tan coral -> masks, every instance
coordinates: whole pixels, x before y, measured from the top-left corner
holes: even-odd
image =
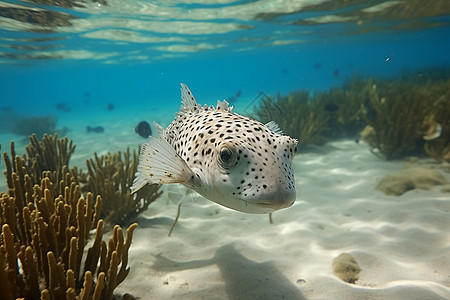
[[[31,241],[18,229],[17,218],[11,218],[9,211],[11,206],[15,206],[15,199],[4,193],[0,200],[2,214],[1,218],[3,239],[0,245],[1,256],[6,257],[6,261],[0,260],[0,278],[8,277],[6,281],[2,281],[0,290],[8,292],[3,294],[14,298],[38,299],[48,294],[54,299],[71,299],[74,295],[82,299],[111,299],[114,288],[124,280],[129,271],[127,267],[128,257],[128,251],[131,244],[132,234],[138,224],[132,224],[128,229],[125,243],[120,227],[116,227],[108,245],[102,240],[102,234],[103,220],[99,220],[95,223],[95,216],[98,212],[92,213],[92,194],[88,194],[88,201],[80,198],[75,207],[69,203],[61,196],[52,199],[47,188],[44,198],[34,198],[34,204],[28,205],[22,210],[27,220],[25,230],[31,233]],[[94,243],[88,250],[88,255],[83,265],[82,256],[91,228],[96,228],[96,235]],[[68,216],[72,210],[76,210],[76,222],[70,222]],[[58,209],[49,215],[50,208],[46,203],[52,203],[63,210]],[[16,261],[20,261],[21,271],[18,270]],[[106,277],[108,281],[105,285],[103,281]],[[59,237],[64,234],[64,238]]]
[[[123,281],[128,274],[128,251],[131,244],[132,234],[138,224],[133,224],[128,228],[125,243],[121,227],[115,227],[108,245],[102,240],[104,223],[100,216],[102,198],[89,192],[82,197],[76,178],[68,171],[67,162],[73,147],[67,143],[67,139],[60,140],[48,136],[44,143],[49,142],[47,148],[38,148],[36,152],[29,152],[29,157],[15,155],[14,143],[11,143],[11,158],[4,152],[7,183],[9,189],[7,193],[2,193],[0,199],[0,225],[2,229],[2,238],[0,242],[0,291],[3,298],[8,299],[24,298],[29,299],[111,299],[115,287]],[[83,255],[91,230],[95,230],[95,241],[87,251],[86,258],[83,263]],[[37,160],[41,155],[47,157],[39,167]],[[57,158],[51,158],[45,155],[46,152],[56,154]],[[31,145],[40,147],[41,143],[34,140]],[[47,165],[53,164],[56,168]]]
[[[125,225],[134,220],[137,215],[143,211],[163,193],[159,190],[160,186],[156,184],[152,185],[148,185],[141,189],[136,194],[131,194],[130,189],[132,185],[137,168],[138,160],[136,152],[131,153],[129,147],[125,153],[120,152],[99,156],[95,153],[94,158],[87,161],[88,176],[87,181],[84,186],[84,190],[92,191],[95,194],[101,195],[104,200],[103,205],[103,212],[105,216],[105,221],[109,228],[116,224]]]

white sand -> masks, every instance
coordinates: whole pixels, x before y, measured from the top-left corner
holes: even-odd
[[[366,144],[357,144],[352,141],[332,142],[314,152],[298,154],[294,160],[298,195],[297,201],[292,207],[273,214],[274,224],[269,224],[268,215],[251,215],[229,210],[204,199],[183,209],[181,217],[171,237],[166,236],[176,214],[176,207],[163,196],[138,218],[139,226],[135,233],[130,253],[131,272],[127,278],[115,291],[120,294],[129,293],[141,299],[398,299],[450,299],[450,194],[442,194],[439,186],[429,191],[419,190],[410,191],[399,197],[387,196],[375,189],[377,179],[405,167],[405,162],[387,162],[371,154]],[[85,166],[84,162],[95,150],[101,154],[125,149],[128,144],[136,147],[142,140],[133,133],[133,128],[143,117],[121,117],[110,115],[109,119],[96,119],[93,125],[104,125],[106,130],[104,134],[85,134],[86,122],[81,120],[66,123],[72,130],[70,134],[77,147],[70,165]],[[331,266],[333,258],[344,252],[352,254],[362,269],[359,280],[354,284],[345,283],[334,275]],[[438,167],[431,159],[418,163]],[[159,117],[164,120],[173,118],[173,112]],[[450,174],[441,171],[448,179]]]

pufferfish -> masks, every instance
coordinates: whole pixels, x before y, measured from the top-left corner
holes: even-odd
[[[186,84],[181,84],[182,105],[180,111],[172,123],[164,131],[160,125],[155,124],[161,134],[159,138],[149,136],[149,141],[141,146],[137,171],[131,190],[132,194],[147,184],[159,184],[180,183],[194,190],[203,197],[231,209],[248,213],[268,213],[291,206],[295,202],[296,194],[294,174],[292,164],[297,148],[297,140],[283,134],[276,123],[272,122],[265,124],[233,112],[227,101],[217,101],[217,107],[198,104]]]

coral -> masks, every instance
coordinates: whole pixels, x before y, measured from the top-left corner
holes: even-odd
[[[306,145],[310,144],[321,145],[332,138],[336,138],[352,136],[356,135],[365,125],[365,121],[362,117],[364,104],[369,97],[369,92],[367,86],[367,80],[353,77],[344,83],[343,87],[334,87],[328,91],[320,92],[315,92],[311,97],[308,91],[304,90],[292,92],[284,97],[278,95],[276,101],[267,96],[262,99],[259,106],[255,107],[255,117],[264,123],[271,121],[275,121],[280,127],[284,133],[297,138],[301,144]]]
[[[115,225],[112,237],[107,244],[102,240],[104,221],[100,219],[102,200],[101,196],[94,197],[88,190],[82,198],[76,170],[68,171],[68,163],[75,146],[65,138],[60,140],[55,136],[46,136],[40,143],[34,135],[27,147],[27,155],[20,157],[16,155],[13,142],[11,142],[11,160],[6,152],[3,154],[6,167],[5,175],[9,192],[0,194],[0,222],[3,238],[0,242],[0,294],[7,299],[23,298],[29,299],[112,299],[114,288],[125,279],[129,271],[127,267],[129,249],[133,232],[138,224],[129,225],[125,243],[121,227]],[[93,244],[87,251],[87,255],[82,265],[83,257],[91,229],[95,229],[95,238]]]
[[[66,173],[63,169],[69,169],[69,164],[70,158],[76,147],[67,137],[59,139],[57,134],[51,135],[44,134],[44,135],[41,141],[38,140],[37,136],[33,134],[29,137],[31,142],[26,146],[27,157],[25,163],[27,166],[32,168],[30,174],[34,174],[35,178],[34,183],[39,183],[40,179],[39,175],[44,171],[50,171],[56,176],[55,181],[56,183],[63,179],[62,175]]]
[[[364,119],[372,128],[374,132],[369,145],[387,159],[396,159],[411,155],[422,155],[426,153],[440,160],[448,160],[450,156],[450,147],[449,143],[450,131],[450,91],[448,87],[450,83],[449,78],[439,78],[439,76],[448,76],[448,72],[435,71],[431,70],[419,70],[416,75],[410,74],[402,79],[392,80],[374,80],[370,92],[369,102],[365,104]]]
[[[10,149],[12,159],[10,159],[6,151],[2,154],[6,165],[6,171],[5,176],[7,180],[7,185],[10,191],[13,189],[12,173],[22,174],[27,173],[30,178],[30,185],[40,184],[43,177],[50,177],[55,184],[57,189],[61,180],[67,180],[66,176],[68,169],[70,157],[75,150],[75,145],[66,137],[59,139],[57,134],[53,135],[44,135],[41,142],[34,134],[30,136],[30,142],[26,147],[26,154],[21,157],[16,156],[15,146],[13,141],[11,142]],[[57,191],[61,192],[61,190],[54,190]]]
[[[52,187],[56,184],[47,177],[42,180],[41,185],[30,186],[30,175],[24,174],[22,181],[17,174],[13,172],[14,188],[14,197],[5,192],[0,199],[1,215],[0,221],[3,237],[0,246],[0,288],[3,296],[7,299],[23,298],[28,299],[104,299],[111,299],[114,288],[124,280],[130,270],[127,266],[129,249],[133,232],[137,225],[133,224],[128,228],[125,244],[121,228],[117,226],[107,246],[102,239],[103,220],[99,219],[100,213],[101,198],[97,197],[94,210],[93,194],[88,193],[85,199],[79,196],[79,186],[74,184],[65,187],[64,195],[52,194]],[[89,248],[82,268],[83,254],[91,229],[96,229],[94,244]]]
[[[363,78],[354,76],[346,80],[342,87],[335,87],[327,91],[317,92],[311,95],[305,90],[293,92],[282,98],[279,94],[275,100],[268,96],[264,96],[254,111],[255,118],[265,123],[275,121],[285,133],[297,138],[302,145],[314,144],[322,146],[328,139],[354,136],[363,130],[362,137],[371,147],[372,152],[387,159],[398,159],[408,156],[430,155],[440,161],[450,161],[450,88],[449,70],[444,68],[426,68],[408,72],[395,79]]]
[[[318,102],[318,105],[323,106],[328,116],[328,129],[325,133],[328,138],[352,137],[357,135],[364,127],[366,123],[362,117],[363,113],[363,108],[369,97],[369,88],[368,79],[359,78],[354,76],[345,81],[342,87],[334,87],[327,91],[319,92],[315,93],[310,102]]]
[[[350,283],[355,283],[359,278],[359,274],[361,271],[361,269],[354,257],[347,253],[343,253],[333,259],[332,264],[333,271],[335,275],[345,282]]]
[[[423,101],[424,95],[420,93],[414,85],[401,82],[385,86],[381,94],[378,90],[377,85],[373,84],[370,94],[370,101],[369,106],[365,112],[365,118],[367,122],[373,129],[375,134],[370,145],[372,149],[376,150],[387,159],[396,159],[410,155],[419,155],[423,153],[423,132],[420,130],[429,107],[425,100]],[[412,90],[411,94],[406,91]]]
[[[264,123],[275,121],[283,131],[286,134],[298,139],[300,144],[313,144],[320,145],[326,142],[324,134],[328,129],[327,125],[328,117],[324,108],[319,102],[309,101],[309,92],[304,90],[292,92],[283,98],[278,94],[276,101],[269,97],[262,98],[261,103],[255,109],[255,117]]]
[[[138,158],[135,150],[132,155],[128,147],[126,152],[121,152],[99,156],[95,153],[94,159],[87,160],[88,177],[83,188],[101,196],[105,199],[103,203],[103,213],[105,216],[105,221],[108,226],[116,224],[125,225],[134,219],[138,214],[147,209],[149,205],[161,195],[163,191],[159,191],[160,185],[147,185],[134,194],[130,194],[130,188],[133,182],[134,176],[137,171]]]
[[[436,170],[420,167],[411,167],[396,172],[386,176],[379,181],[376,188],[387,195],[394,196],[399,196],[410,190],[417,189],[423,189],[428,190],[437,185],[444,185],[448,183],[445,177]]]
[[[57,117],[53,116],[33,116],[31,117],[25,117],[21,119],[17,120],[12,129],[12,132],[19,135],[28,135],[35,134],[39,137],[42,137],[46,133],[51,133],[55,132],[57,120]]]
[[[64,193],[64,187],[60,182],[65,182],[81,185],[81,193],[85,194],[89,191],[96,195],[101,195],[104,200],[102,212],[105,216],[106,228],[110,229],[116,224],[123,225],[129,225],[136,216],[143,211],[163,193],[159,191],[159,185],[148,185],[131,196],[130,189],[137,169],[138,159],[135,151],[132,155],[129,149],[124,153],[120,152],[99,157],[95,154],[94,158],[87,161],[88,174],[80,171],[75,167],[69,170],[69,161],[72,154],[75,150],[75,145],[65,137],[61,139],[56,135],[45,135],[40,142],[35,135],[30,136],[30,143],[26,147],[27,155],[10,160],[8,153],[4,153],[4,160],[7,167],[5,175],[7,179],[7,186],[11,192],[13,188],[13,182],[12,173],[28,174],[30,178],[30,185],[40,184],[43,178],[48,177],[55,183],[53,194]],[[11,142],[11,156],[15,157],[14,143]]]

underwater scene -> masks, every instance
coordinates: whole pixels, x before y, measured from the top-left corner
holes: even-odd
[[[0,299],[84,299],[218,299],[223,300],[324,299],[450,300],[450,0],[385,0],[134,0],[0,0]]]

